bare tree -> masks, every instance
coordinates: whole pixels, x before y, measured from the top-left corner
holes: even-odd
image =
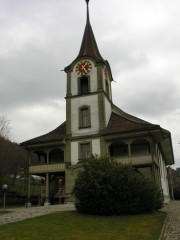
[[[7,116],[0,116],[0,137],[2,137],[6,139],[9,139],[10,137],[10,129],[11,131],[10,126],[10,121],[5,117]]]
[[[15,184],[16,177],[19,173],[20,170],[27,172],[28,157],[28,153],[17,144],[12,142],[10,139],[10,121],[4,116],[0,116],[0,189],[2,185],[3,184],[8,181],[8,184],[12,184],[11,185]],[[26,177],[25,175],[24,178]],[[9,180],[11,179],[12,181]]]
[[[17,144],[12,142],[11,141],[0,136],[0,186],[11,177],[12,181],[11,183],[12,185],[15,184],[16,177],[19,173],[20,169],[23,169],[24,173],[26,171],[28,163],[28,153]]]

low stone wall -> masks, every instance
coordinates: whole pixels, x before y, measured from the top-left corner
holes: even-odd
[[[25,204],[27,201],[27,197],[25,196],[20,196],[13,194],[8,194],[7,192],[6,197],[6,206],[11,205],[25,205]],[[33,205],[37,205],[39,203],[38,201],[38,197],[31,197],[31,202]],[[4,204],[4,194],[0,194],[0,206],[3,206]]]

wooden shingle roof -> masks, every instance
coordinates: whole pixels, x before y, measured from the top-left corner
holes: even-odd
[[[89,12],[88,1],[87,3],[87,17],[86,24],[82,41],[79,53],[75,60],[69,65],[66,67],[65,67],[64,71],[66,71],[70,70],[74,62],[75,61],[81,58],[86,57],[90,57],[94,59],[96,63],[103,62],[104,62],[104,60],[99,51],[98,47],[90,22],[89,16]]]
[[[22,143],[21,142],[21,146],[25,146],[33,144],[37,144],[41,143],[50,142],[61,140],[65,138],[66,134],[66,122],[63,123],[55,129],[52,131],[48,133],[35,138],[29,140]]]
[[[109,122],[106,129],[105,133],[112,133],[110,134],[118,133],[122,133],[135,131],[142,130],[148,130],[157,128],[161,127],[158,125],[152,124],[139,119],[138,119],[139,121],[135,120],[138,118],[134,119],[131,119],[121,115],[119,115],[116,113],[112,112]]]
[[[93,58],[96,62],[103,61],[103,59],[99,51],[95,38],[90,22],[89,18],[89,14],[88,3],[87,5],[87,20],[85,29],[83,37],[82,42],[79,53],[77,57],[77,59],[85,56],[89,56]]]

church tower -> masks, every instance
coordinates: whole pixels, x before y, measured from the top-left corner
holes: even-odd
[[[86,24],[82,41],[79,53],[75,60],[68,66],[64,69],[67,74],[66,112],[66,133],[71,143],[71,147],[70,145],[67,153],[71,152],[71,156],[68,154],[68,158],[71,159],[71,163],[76,163],[87,158],[92,154],[102,155],[101,145],[102,145],[100,137],[101,134],[106,128],[110,118],[112,110],[112,97],[111,88],[112,76],[110,67],[108,61],[104,60],[99,51],[94,35],[90,22],[89,13],[89,0],[86,0],[87,16]]]
[[[86,24],[80,50],[78,55],[73,62],[64,69],[67,75],[66,106],[66,120],[55,129],[50,132],[22,143],[20,145],[29,151],[28,182],[28,205],[30,205],[31,195],[31,176],[36,175],[44,177],[45,181],[41,198],[45,205],[52,203],[73,202],[74,200],[72,193],[73,186],[79,170],[83,168],[83,163],[87,161],[92,155],[104,156],[108,156],[112,159],[122,164],[132,164],[135,169],[144,175],[153,179],[160,187],[163,191],[164,197],[167,202],[170,198],[168,180],[168,176],[166,167],[174,164],[174,159],[170,132],[162,128],[158,125],[150,123],[129,114],[125,112],[113,104],[112,97],[111,84],[113,80],[110,67],[108,61],[104,60],[99,51],[90,22],[89,13],[89,0],[86,0],[87,16]],[[38,158],[31,158],[35,154]]]

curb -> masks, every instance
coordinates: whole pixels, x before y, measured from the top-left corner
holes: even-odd
[[[163,238],[166,227],[168,220],[169,215],[168,212],[164,223],[160,234],[159,240],[163,240]]]

